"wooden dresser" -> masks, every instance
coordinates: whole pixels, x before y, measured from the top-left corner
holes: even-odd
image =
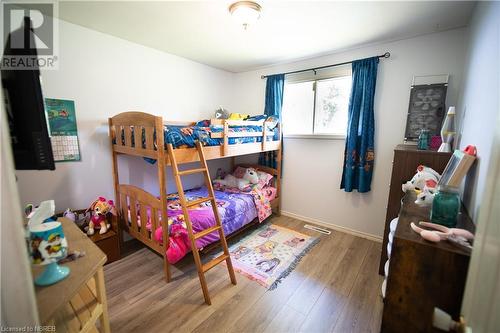
[[[413,177],[416,172],[417,166],[421,164],[432,168],[441,174],[453,153],[443,153],[427,150],[417,150],[416,145],[399,145],[394,149],[393,166],[386,215],[385,226],[382,250],[379,266],[379,274],[384,275],[384,265],[387,260],[387,254],[386,250],[388,241],[389,225],[392,219],[398,216],[401,206],[401,199],[405,196],[401,186]]]
[[[410,226],[410,222],[429,221],[430,207],[420,207],[414,203],[416,196],[415,192],[410,192],[403,197],[392,245],[383,314],[381,332],[439,332],[432,327],[433,307],[438,307],[451,315],[456,321],[459,317],[470,257],[469,252],[446,241],[434,243],[423,240],[420,235],[414,232]],[[474,233],[474,225],[463,208],[458,219],[457,228],[464,228]]]

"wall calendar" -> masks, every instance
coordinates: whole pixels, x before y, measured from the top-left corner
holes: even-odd
[[[49,126],[54,160],[55,162],[74,161],[80,161],[81,159],[78,136],[75,107],[74,101],[58,99],[46,98],[45,101],[45,109]]]

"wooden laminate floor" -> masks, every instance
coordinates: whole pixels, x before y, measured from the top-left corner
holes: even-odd
[[[188,256],[173,267],[173,281],[167,284],[163,280],[162,258],[145,247],[119,261],[104,267],[112,332],[329,332],[379,332],[382,311],[382,300],[380,294],[381,277],[377,274],[381,244],[334,230],[331,235],[325,235],[303,228],[304,223],[295,219],[281,216],[271,218],[270,222],[322,238],[320,242],[305,256],[295,270],[274,291],[268,291],[256,283],[237,273],[238,284],[234,287],[230,282],[225,265],[219,265],[206,274],[212,301],[212,306],[205,306],[192,256]]]

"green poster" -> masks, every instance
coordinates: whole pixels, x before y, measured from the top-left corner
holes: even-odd
[[[74,101],[57,99],[45,98],[45,109],[49,125],[54,159],[56,162],[67,161],[78,161],[81,159],[79,145],[76,118],[75,106]]]

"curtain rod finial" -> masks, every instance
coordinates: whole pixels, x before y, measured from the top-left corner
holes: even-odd
[[[265,75],[261,75],[261,79],[265,79],[267,77]]]
[[[389,58],[391,54],[389,53],[391,52],[387,52],[384,54],[384,58]]]

